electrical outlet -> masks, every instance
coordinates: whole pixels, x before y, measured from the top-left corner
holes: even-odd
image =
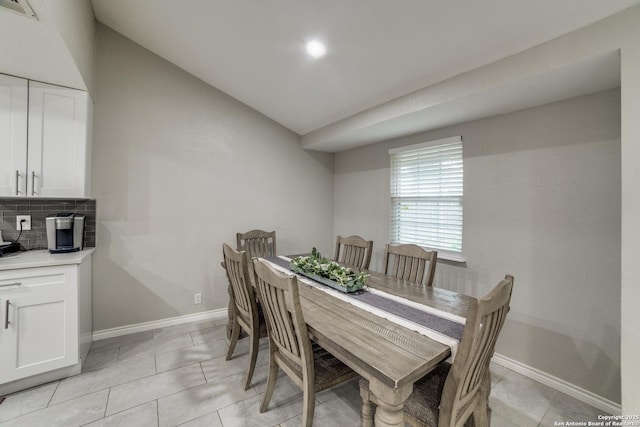
[[[23,231],[27,231],[31,230],[31,215],[17,215],[16,218],[16,230],[19,232],[21,229],[21,221],[22,223],[22,229]]]
[[[202,295],[201,293],[197,293],[195,294],[194,295],[194,304],[201,304],[202,302]]]

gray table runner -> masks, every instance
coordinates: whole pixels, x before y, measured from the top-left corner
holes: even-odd
[[[360,292],[345,294],[349,297],[353,298],[371,306],[405,319],[422,326],[433,330],[459,341],[461,340],[464,329],[464,325],[418,309],[364,290]],[[290,262],[278,257],[267,257],[266,260],[291,271]],[[325,287],[322,283],[315,281]]]

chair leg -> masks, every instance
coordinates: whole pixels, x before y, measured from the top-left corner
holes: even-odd
[[[361,414],[362,422],[362,427],[372,427],[373,413],[372,403],[371,403],[369,390],[365,380],[360,380],[360,393],[362,401],[362,410]]]
[[[278,366],[273,359],[273,355],[271,354],[269,366],[269,370],[267,384],[264,397],[259,412],[262,413],[266,411],[272,396],[276,383],[279,369]]]
[[[303,398],[303,408],[302,419],[305,427],[312,427],[313,423],[314,414],[315,406],[315,383],[307,379],[304,383]]]
[[[259,344],[259,332],[254,330],[250,337],[251,341],[250,354],[250,360],[245,383],[244,388],[246,391],[250,386],[252,377],[254,372],[257,359],[258,350]]]
[[[234,316],[233,328],[231,334],[230,342],[226,358],[227,362],[230,359],[235,349],[235,347],[238,341],[241,330],[241,327],[237,321]]]

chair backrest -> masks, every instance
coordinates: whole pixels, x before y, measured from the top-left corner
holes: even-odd
[[[386,244],[384,256],[384,273],[399,278],[412,282],[432,286],[437,262],[437,250],[428,251],[419,246],[412,244]]]
[[[223,243],[223,247],[224,261],[228,278],[232,288],[232,294],[236,310],[236,314],[240,316],[242,320],[250,326],[258,319],[257,307],[254,290],[250,280],[247,255],[245,251],[240,252],[236,251],[228,245]]]
[[[334,260],[340,263],[356,267],[362,269],[369,269],[373,245],[373,241],[368,241],[359,236],[351,236],[347,237],[337,236]]]
[[[274,269],[265,261],[259,258],[253,261],[255,276],[255,280],[264,314],[267,322],[269,340],[277,349],[274,353],[279,353],[276,359],[281,360],[284,355],[285,363],[296,371],[296,375],[300,375],[304,378],[313,378],[313,355],[306,325],[301,309],[297,278],[293,275],[286,275]],[[292,361],[295,366],[291,366]]]
[[[252,259],[258,257],[268,257],[276,255],[276,231],[269,232],[258,230],[253,230],[245,233],[237,233],[237,250],[247,252],[249,259]]]
[[[493,355],[497,339],[508,313],[513,284],[514,276],[507,275],[486,297],[478,299],[473,299],[469,307],[465,327],[455,360],[445,382],[440,403],[440,420],[438,425],[447,426],[462,425],[470,415],[477,404],[484,404],[480,391],[483,381],[489,382],[485,387],[490,387],[490,381],[487,375],[490,360]]]

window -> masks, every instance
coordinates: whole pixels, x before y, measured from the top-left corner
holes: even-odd
[[[391,170],[391,243],[412,243],[439,251],[439,257],[464,262],[462,256],[463,196],[463,163],[462,140],[461,136],[456,136],[411,146],[390,150]]]

